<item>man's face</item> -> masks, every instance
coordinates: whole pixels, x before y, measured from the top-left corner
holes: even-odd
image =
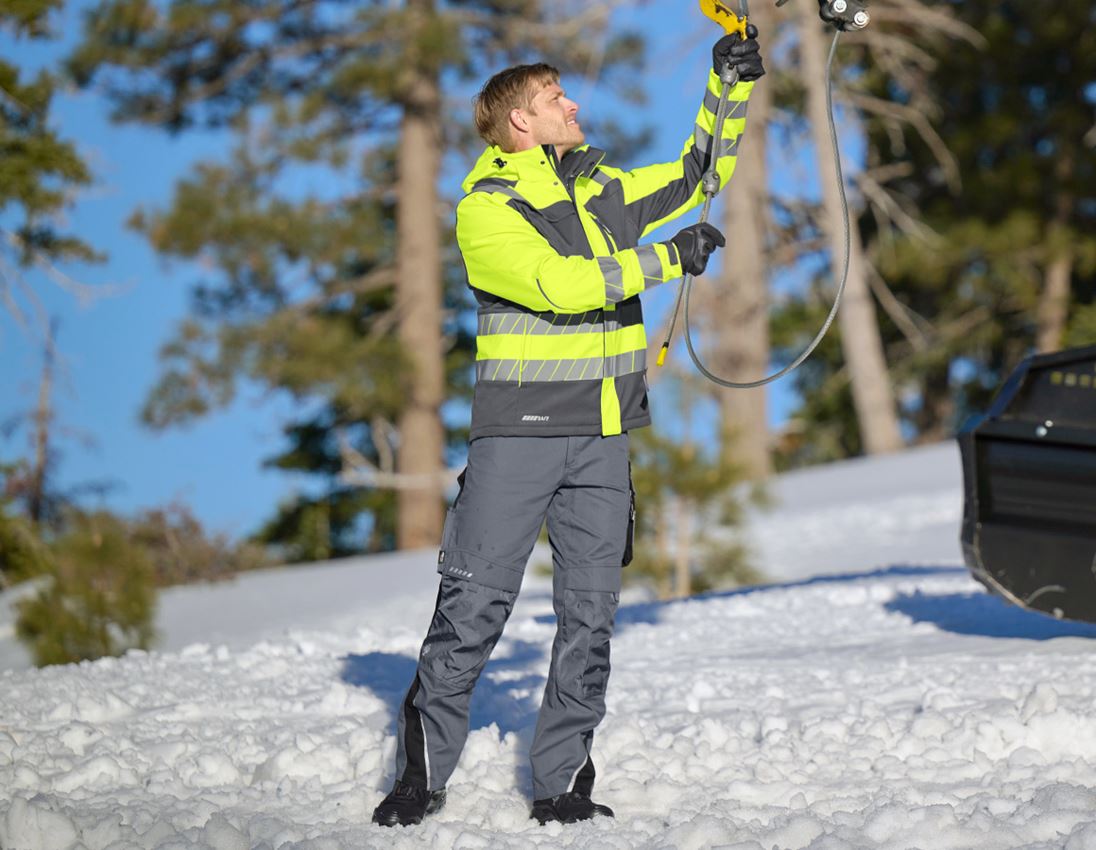
[[[529,124],[534,143],[538,145],[554,145],[560,155],[582,144],[585,140],[585,136],[577,119],[578,105],[567,97],[558,83],[548,83],[535,95],[530,110],[521,110]]]

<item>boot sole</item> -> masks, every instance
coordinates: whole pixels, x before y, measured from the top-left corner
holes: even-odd
[[[401,819],[398,813],[394,812],[388,813],[382,815],[375,812],[372,818],[372,823],[385,827],[406,826],[417,825],[421,823],[425,816],[433,814],[439,811],[444,807],[446,800],[443,796],[440,800],[435,801],[433,800],[428,804],[423,816]]]
[[[535,812],[531,813],[531,818],[537,820],[542,827],[548,823],[555,822],[566,824],[572,824],[586,821],[599,817],[603,817],[614,818],[615,816],[612,812],[596,811],[587,817],[583,817],[573,816],[565,818],[552,813],[542,816]]]

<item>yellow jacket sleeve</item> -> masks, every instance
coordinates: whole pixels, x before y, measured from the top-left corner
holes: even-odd
[[[508,205],[509,200],[504,194],[479,191],[468,195],[458,204],[456,234],[471,286],[534,310],[558,313],[578,313],[605,307],[640,293],[653,286],[680,277],[682,272],[676,247],[670,242],[659,242],[618,251],[609,255],[592,258],[560,255],[520,213]]]
[[[603,172],[621,181],[628,215],[637,225],[642,237],[666,222],[679,216],[702,203],[705,199],[700,180],[710,164],[715,118],[722,86],[718,76],[710,71],[704,100],[699,110],[693,132],[687,139],[677,160],[634,169],[629,171],[603,166]],[[717,167],[721,188],[726,185],[735,168],[738,143],[744,130],[748,98],[754,82],[739,82],[730,89],[728,108],[722,130]]]

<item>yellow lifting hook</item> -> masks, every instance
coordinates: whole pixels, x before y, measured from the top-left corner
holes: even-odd
[[[739,16],[724,3],[719,0],[700,0],[700,7],[703,14],[715,22],[721,25],[727,34],[738,33],[744,41],[747,37],[747,16]]]

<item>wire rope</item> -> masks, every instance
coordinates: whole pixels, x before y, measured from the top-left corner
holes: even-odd
[[[826,67],[826,84],[828,123],[835,171],[839,189],[844,229],[844,255],[843,266],[833,305],[821,329],[800,355],[788,365],[776,372],[761,379],[745,382],[730,381],[713,374],[701,361],[695,349],[691,335],[689,313],[693,276],[686,274],[674,311],[670,327],[671,336],[683,295],[685,311],[684,334],[689,354],[694,364],[704,377],[720,386],[738,389],[746,389],[760,387],[779,379],[801,365],[819,345],[836,317],[847,282],[850,262],[850,228],[848,202],[845,189],[832,102],[832,68],[840,31],[836,31],[832,40]],[[724,82],[713,134],[713,156],[722,137],[722,128],[731,83]],[[712,196],[708,195],[701,216],[701,221],[707,221]]]

